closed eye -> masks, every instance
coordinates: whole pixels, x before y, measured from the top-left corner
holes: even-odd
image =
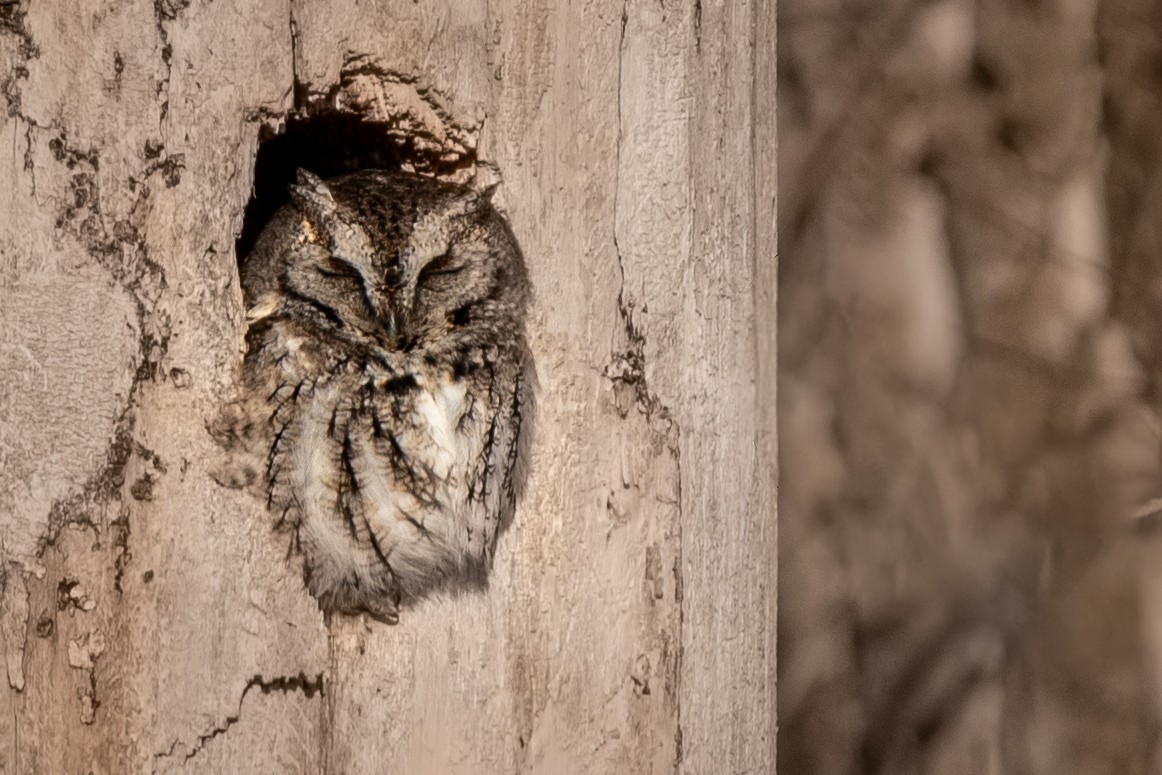
[[[445,254],[430,261],[421,271],[416,282],[422,282],[427,279],[439,276],[449,276],[457,274],[463,271],[467,265],[452,265],[453,260],[450,254]]]
[[[361,276],[357,270],[351,265],[345,261],[334,256],[331,256],[315,265],[319,274],[325,277],[334,278],[343,278],[361,281]]]

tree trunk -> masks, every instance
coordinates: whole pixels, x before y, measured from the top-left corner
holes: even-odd
[[[0,471],[0,549],[4,562],[0,626],[8,683],[0,713],[0,771],[16,773],[231,772],[257,773],[774,772],[775,559],[774,310],[774,3],[553,3],[139,0],[96,8],[73,0],[0,2],[0,69],[7,110],[0,127]],[[499,171],[496,202],[514,226],[536,289],[529,330],[540,382],[529,486],[499,549],[488,590],[407,608],[394,628],[355,616],[325,622],[262,501],[214,481],[223,456],[205,429],[235,390],[245,330],[235,248],[253,186],[260,138],[321,103],[375,117],[450,176]]]

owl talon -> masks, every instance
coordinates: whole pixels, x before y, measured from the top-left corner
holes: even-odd
[[[352,604],[339,608],[336,613],[352,617],[365,615],[379,622],[389,625],[396,625],[399,621],[399,612],[397,603],[390,600],[367,600],[356,604]],[[330,623],[330,612],[325,612],[326,621]]]
[[[396,625],[399,621],[399,615],[398,610],[392,607],[390,611],[385,608],[378,608],[374,610],[369,609],[365,611],[370,617],[382,623],[389,625]]]

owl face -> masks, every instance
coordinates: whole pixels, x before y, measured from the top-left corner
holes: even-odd
[[[287,284],[337,328],[352,327],[391,350],[411,350],[433,342],[448,342],[458,333],[495,320],[498,315],[513,312],[523,294],[522,277],[508,277],[506,264],[496,259],[516,249],[507,227],[496,229],[499,218],[489,203],[487,194],[428,181],[418,194],[399,185],[399,177],[383,179],[382,186],[396,188],[369,199],[366,179],[353,191],[342,178],[326,183],[310,173],[300,170],[297,184],[291,187],[292,203],[301,216],[299,239],[288,252]],[[384,214],[384,201],[398,206]],[[367,202],[374,201],[377,209],[368,211]],[[419,195],[426,201],[408,201]]]

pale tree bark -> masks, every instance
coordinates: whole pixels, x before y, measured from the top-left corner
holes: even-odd
[[[0,625],[7,685],[0,708],[0,772],[439,773],[772,772],[774,767],[775,464],[774,401],[774,3],[486,3],[140,0],[98,7],[69,0],[0,2],[0,70],[7,107],[0,126],[0,546],[4,566]],[[244,323],[235,247],[252,187],[260,138],[298,109],[326,102],[388,120],[463,178],[483,159],[502,181],[496,196],[524,250],[537,294],[529,326],[540,386],[528,490],[500,546],[490,586],[484,593],[423,602],[392,628],[353,617],[325,623],[262,502],[214,481],[222,457],[205,428],[230,396],[242,355]]]

